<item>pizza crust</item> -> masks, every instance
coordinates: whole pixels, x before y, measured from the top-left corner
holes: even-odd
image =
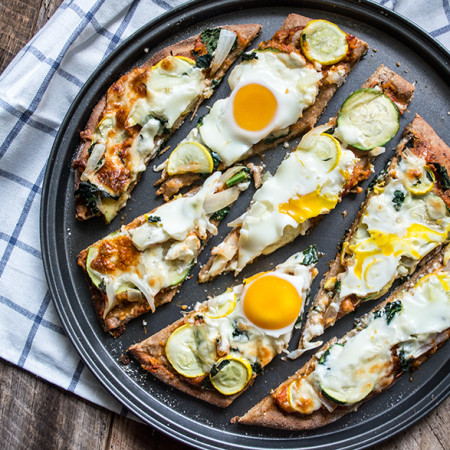
[[[75,191],[79,188],[80,178],[85,168],[89,155],[88,151],[92,143],[92,137],[105,109],[108,93],[99,100],[88,120],[85,130],[80,133],[81,143],[72,164],[75,170],[75,178],[74,187]],[[235,50],[231,52],[213,77],[206,77],[209,86],[213,79],[220,79],[241,53],[260,32],[262,27],[260,24],[245,24],[243,25],[226,25],[222,27],[237,33],[242,44],[237,46]],[[143,69],[151,67],[161,60],[170,55],[192,57],[192,53],[199,35],[199,34],[167,47],[159,51],[149,58],[141,67]],[[75,201],[75,215],[78,220],[86,220],[102,213],[93,214],[86,206],[82,200],[76,196]],[[191,110],[195,111],[204,99],[208,98],[213,94],[213,89],[208,89],[198,100]],[[173,127],[172,132],[176,130],[183,122],[186,116],[178,118]],[[138,178],[128,187],[127,192],[131,191],[140,179]],[[147,164],[151,158],[144,162]],[[119,81],[128,75],[127,73]]]
[[[414,94],[414,86],[405,80],[400,76],[382,64],[360,88],[367,88],[380,87],[397,105],[401,114],[405,111]],[[226,237],[221,247],[227,249],[227,254],[230,255],[227,259],[220,258],[221,270],[216,270],[212,273],[211,268],[214,263],[218,264],[218,259],[215,255],[221,250],[216,246],[212,251],[212,256],[201,270],[199,274],[199,282],[204,282],[209,281],[224,272],[234,270],[234,263],[238,258],[240,227],[235,227]],[[371,173],[371,163],[373,159],[369,152],[364,152],[352,147],[349,148],[360,158],[354,169],[354,175],[347,185],[342,195],[344,196],[361,181],[367,179]],[[262,254],[269,254],[292,241],[298,236],[297,230],[289,227],[284,230],[283,238],[280,241],[264,250]],[[310,219],[310,227],[308,231],[312,230],[320,221],[325,215],[321,215],[314,218]],[[315,104],[305,112],[306,120],[313,116],[314,112],[310,112],[315,108],[321,108],[321,105]],[[331,85],[321,92],[318,96],[327,94],[331,97],[335,91],[327,90],[333,87],[338,87],[335,85]],[[336,125],[337,115],[329,121],[332,125]],[[297,122],[296,127],[302,126]],[[313,121],[310,128],[314,125],[315,121]]]
[[[398,380],[402,373],[397,362],[393,359],[391,364],[392,370],[381,388],[367,397],[360,403],[347,407],[339,406],[332,412],[322,408],[309,415],[297,413],[288,413],[278,407],[274,398],[271,394],[266,397],[241,417],[237,416],[232,419],[232,423],[236,423],[282,429],[294,431],[307,430],[323,427],[339,419],[345,415],[356,410],[359,406],[390,387]],[[389,302],[401,291],[405,289],[411,289],[418,280],[432,269],[445,268],[450,272],[450,262],[443,263],[445,245],[437,249],[422,268],[405,283],[394,290],[390,296],[361,318],[362,320],[371,313],[382,308]],[[413,362],[412,368],[416,369],[442,346],[450,337],[450,328],[437,335],[431,348]],[[274,394],[284,388],[297,378],[308,375],[313,370],[318,358],[315,354],[304,366],[275,389]],[[343,343],[358,332],[355,328],[350,331],[339,341]],[[322,353],[338,340],[334,338],[321,347],[318,352]]]

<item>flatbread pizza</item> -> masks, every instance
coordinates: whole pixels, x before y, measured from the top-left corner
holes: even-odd
[[[336,25],[324,20],[313,20],[297,14],[290,14],[279,29],[270,40],[262,42],[257,49],[242,55],[243,61],[232,71],[228,80],[231,91],[230,97],[216,101],[207,115],[200,119],[197,125],[173,151],[165,162],[158,167],[162,170],[161,179],[156,183],[160,186],[157,193],[163,195],[166,200],[183,188],[201,180],[201,175],[212,171],[216,166],[220,170],[303,134],[312,128],[338,88],[368,49],[368,45],[356,37],[344,32]]]
[[[231,205],[248,186],[249,182],[229,187],[226,183],[232,174],[216,172],[205,181],[203,186],[158,207],[134,220],[83,250],[78,257],[78,263],[85,272],[89,281],[90,291],[96,314],[105,331],[110,332],[115,338],[124,332],[126,323],[144,313],[155,310],[158,306],[170,302],[187,276],[208,239],[217,232],[217,226],[221,218],[221,211]]]
[[[287,347],[295,324],[301,312],[312,282],[317,273],[314,266],[317,261],[317,252],[313,246],[301,252],[297,253],[271,271],[257,274],[245,280],[243,284],[232,287],[222,294],[196,305],[195,309],[179,320],[145,340],[132,346],[128,350],[139,362],[143,368],[169,385],[202,400],[217,406],[226,407],[239,395],[252,384],[254,379],[273,358]]]
[[[355,328],[340,339],[334,338],[326,344],[300,369],[242,417],[233,419],[242,424],[294,430],[302,430],[318,428],[328,424],[355,410],[364,402],[385,391],[407,371],[418,367],[450,338],[450,246],[440,249],[428,263],[407,282],[399,288],[385,301],[356,321]]]
[[[349,96],[342,105],[339,113],[324,125],[314,128],[303,137],[296,150],[286,157],[273,176],[267,175],[262,187],[255,192],[249,209],[240,217],[228,225],[233,228],[221,244],[213,248],[211,258],[199,273],[199,282],[205,282],[224,272],[232,271],[236,274],[259,256],[269,254],[292,241],[298,236],[307,234],[324,216],[334,209],[344,196],[361,181],[367,179],[373,171],[372,161],[384,150],[384,146],[392,139],[399,129],[399,119],[413,97],[414,87],[400,76],[384,66],[380,66],[361,88]]]
[[[81,143],[73,163],[75,170],[75,194],[76,216],[77,220],[86,220],[95,216],[102,216],[108,224],[125,205],[142,172],[146,169],[148,162],[156,156],[166,140],[181,124],[190,112],[195,112],[202,101],[210,97],[227,70],[240,54],[260,32],[261,24],[246,24],[207,29],[197,35],[163,49],[152,56],[141,66],[124,75],[109,88],[106,94],[95,107],[81,136]]]
[[[366,200],[343,242],[335,259],[331,262],[329,271],[325,275],[307,316],[299,345],[300,349],[308,349],[322,344],[310,342],[343,316],[353,311],[361,303],[379,298],[388,291],[396,279],[411,275],[418,265],[425,264],[430,254],[449,240],[450,224],[450,179],[448,175],[450,168],[450,149],[418,114],[413,122],[408,126],[392,160],[386,170],[373,182]]]

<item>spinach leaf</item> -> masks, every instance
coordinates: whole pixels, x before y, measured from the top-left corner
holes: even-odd
[[[245,330],[240,330],[236,323],[234,325],[234,329],[232,333],[232,337],[235,338],[239,338],[241,341],[242,339],[240,338],[246,338],[247,341],[249,339],[248,332]]]
[[[211,29],[207,29],[203,30],[200,35],[201,42],[205,44],[207,49],[208,54],[211,55],[215,51],[217,47],[221,29],[219,28]]]
[[[340,293],[341,287],[341,281],[339,280],[337,280],[335,284],[334,290],[334,294],[336,295]]]
[[[405,199],[405,195],[402,191],[398,190],[395,190],[394,192],[394,196],[392,200],[392,202],[394,205],[394,209],[397,211],[399,211]]]
[[[206,55],[201,55],[196,58],[196,67],[201,69],[205,69],[209,68],[212,61],[212,55],[208,54],[204,54]]]
[[[97,206],[97,202],[99,199],[99,191],[98,187],[89,182],[81,182],[78,188],[75,192],[75,195],[83,199],[87,208],[91,211],[92,214],[96,214],[100,211]]]
[[[222,162],[222,161],[219,155],[215,152],[210,150],[211,156],[213,160],[213,164],[214,166],[213,170],[216,170],[218,167]]]
[[[211,218],[214,220],[222,221],[230,211],[230,207],[224,207],[224,208],[218,211],[217,211],[213,214],[212,214]]]
[[[147,220],[148,220],[149,224],[150,223],[160,222],[161,220],[162,219],[158,216],[154,215],[149,215]]]
[[[258,362],[256,362],[251,365],[253,373],[255,373],[257,375],[261,375],[263,372],[263,370],[261,366]]]
[[[442,186],[444,190],[446,190],[450,189],[450,179],[448,174],[447,169],[438,163],[430,163],[435,166],[436,169],[440,175],[440,181]]]
[[[386,319],[388,326],[390,323],[398,312],[400,312],[403,308],[401,301],[397,300],[395,301],[387,304],[384,309],[386,315]]]
[[[210,372],[211,377],[213,377],[221,370],[232,361],[228,359],[224,359],[226,360],[222,360],[218,365],[213,366]]]
[[[405,353],[403,349],[398,352],[399,362],[400,360],[400,366],[402,373],[403,373],[407,372],[410,368],[413,361],[412,362],[412,358],[408,358],[408,360],[405,356]]]
[[[315,245],[311,245],[302,252],[304,256],[303,260],[301,264],[306,265],[306,266],[314,264],[318,262],[318,253]]]
[[[256,52],[252,52],[250,53],[242,53],[241,56],[242,60],[245,61],[249,60],[258,59],[258,56]]]

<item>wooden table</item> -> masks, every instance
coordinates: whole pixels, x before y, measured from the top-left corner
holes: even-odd
[[[128,450],[143,449],[187,449],[188,447],[147,426],[128,419],[85,401],[74,395],[56,387],[0,359],[0,448],[51,449],[55,448],[74,449],[124,449]],[[63,0],[0,0],[0,73],[27,42],[46,22]],[[433,412],[412,427],[383,444],[376,446],[375,449],[399,450],[450,449],[448,425],[450,421],[450,397]]]

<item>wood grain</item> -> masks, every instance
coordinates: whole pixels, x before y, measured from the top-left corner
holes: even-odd
[[[156,450],[184,450],[188,447],[143,424],[113,413],[58,388],[23,370],[0,359],[0,449],[53,449]],[[60,4],[62,0],[0,0],[0,74],[24,45],[46,22]],[[450,398],[414,426],[384,443],[374,447],[375,450],[407,450],[450,449],[448,424],[450,420]]]
[[[37,21],[41,2],[41,0],[0,0],[0,7],[0,73],[5,69],[8,64],[20,50],[31,38],[34,34],[35,25]]]

